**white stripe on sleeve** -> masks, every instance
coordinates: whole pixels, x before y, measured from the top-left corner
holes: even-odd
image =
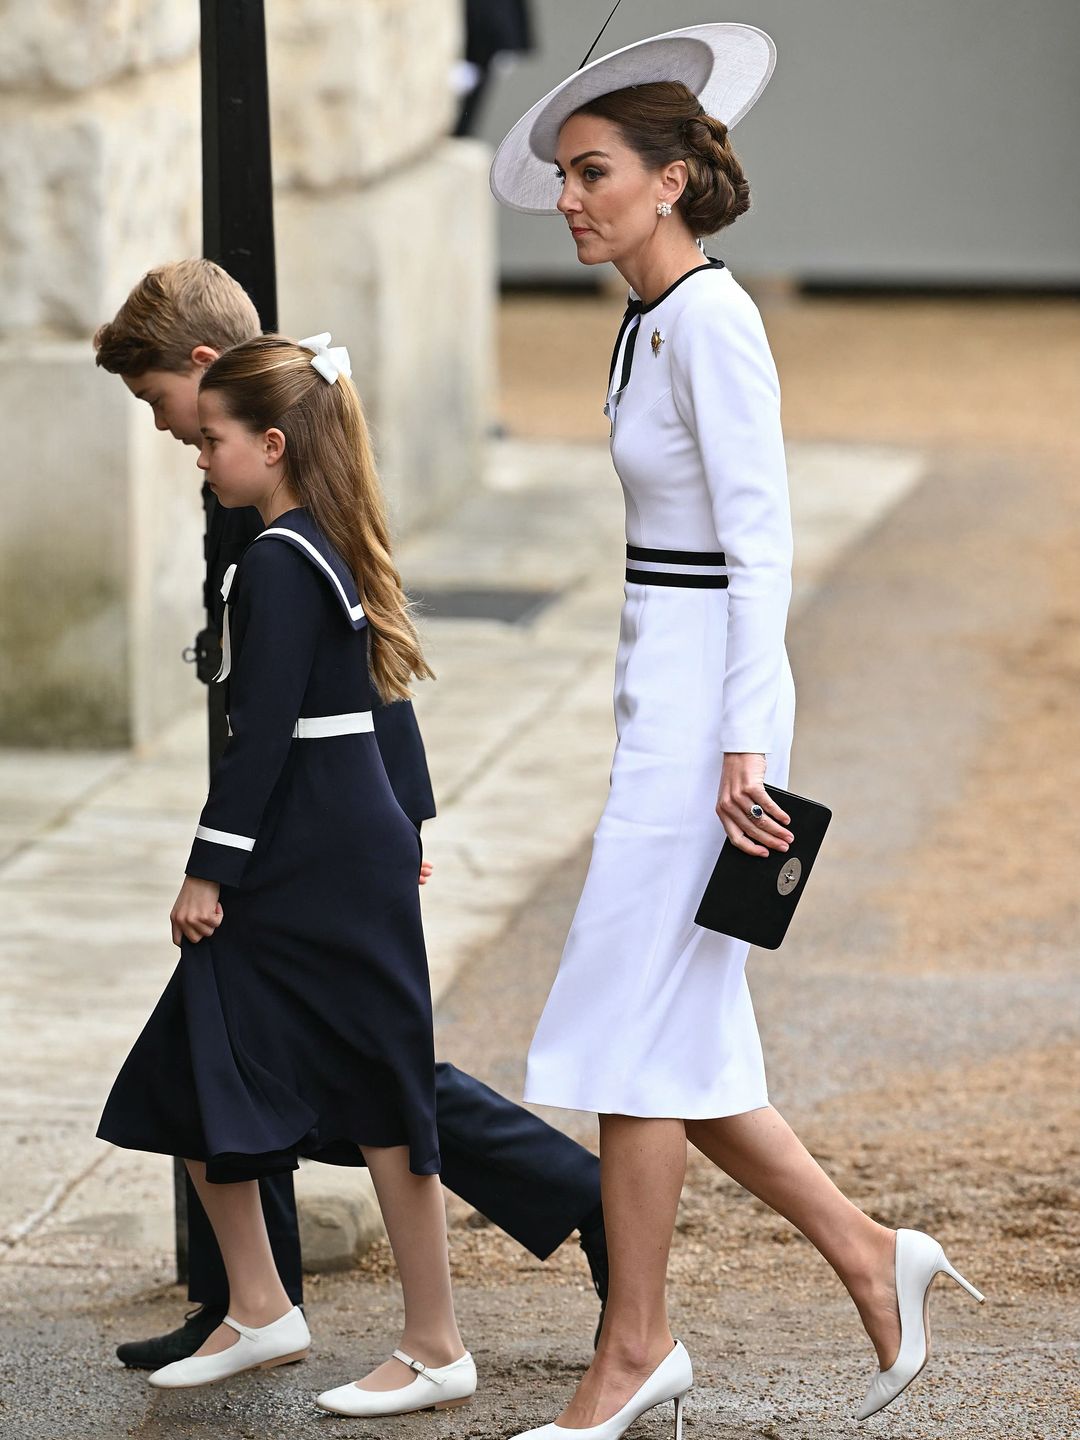
[[[197,828],[195,838],[251,852],[254,848],[255,844],[255,838],[223,831],[200,825]]]

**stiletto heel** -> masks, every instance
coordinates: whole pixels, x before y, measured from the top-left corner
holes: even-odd
[[[901,1327],[900,1347],[894,1364],[886,1371],[879,1371],[871,1383],[857,1416],[858,1420],[865,1420],[892,1403],[923,1369],[930,1354],[928,1315],[930,1290],[938,1273],[947,1274],[981,1304],[985,1297],[953,1267],[946,1257],[938,1241],[921,1232],[901,1228],[896,1235],[895,1270],[896,1295]]]
[[[943,1256],[942,1272],[949,1276],[979,1303],[985,1303],[985,1296],[949,1263],[948,1259]]]
[[[685,1398],[693,1383],[693,1372],[690,1358],[681,1342],[676,1341],[672,1350],[621,1409],[607,1420],[597,1425],[583,1428],[568,1428],[552,1423],[515,1435],[511,1440],[619,1440],[636,1420],[647,1411],[670,1400],[675,1402],[675,1440],[682,1440],[682,1409]]]

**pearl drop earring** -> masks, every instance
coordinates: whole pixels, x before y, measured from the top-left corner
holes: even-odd
[[[656,207],[657,215],[662,218],[669,216],[672,212],[672,206],[666,202],[659,202]]]

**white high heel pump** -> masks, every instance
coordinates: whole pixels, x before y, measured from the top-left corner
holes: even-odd
[[[607,1420],[596,1426],[577,1429],[559,1426],[555,1422],[515,1435],[511,1440],[619,1440],[634,1422],[649,1409],[669,1401],[675,1401],[675,1440],[682,1440],[682,1413],[685,1397],[693,1383],[693,1371],[689,1355],[680,1341],[676,1341],[671,1351],[622,1408]]]
[[[900,1228],[896,1233],[895,1279],[901,1329],[901,1341],[897,1358],[887,1371],[879,1371],[872,1381],[857,1415],[859,1421],[865,1420],[892,1403],[923,1369],[929,1356],[930,1342],[928,1313],[930,1288],[939,1272],[948,1275],[977,1301],[983,1304],[985,1297],[950,1264],[939,1242],[923,1232]]]

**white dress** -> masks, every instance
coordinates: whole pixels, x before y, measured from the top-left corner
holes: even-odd
[[[748,944],[694,925],[694,913],[725,837],[715,806],[725,751],[765,752],[769,782],[786,785],[795,693],[784,642],[790,587],[791,533],[777,375],[758,310],[722,263],[695,268],[649,306],[632,297],[616,348],[607,408],[612,421],[612,455],[625,495],[628,570],[615,677],[616,745],[609,798],[597,828],[588,875],[557,974],[530,1048],[524,1097],[530,1102],[602,1113],[691,1119],[742,1113],[768,1104],[762,1053],[745,973]]]

